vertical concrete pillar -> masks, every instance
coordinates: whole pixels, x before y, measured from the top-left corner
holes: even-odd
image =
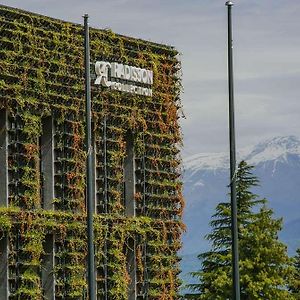
[[[44,298],[47,300],[54,300],[55,298],[55,283],[54,270],[54,266],[55,262],[54,261],[55,257],[54,250],[54,238],[53,234],[49,234],[45,236],[44,249],[45,252],[44,256],[42,270],[42,282],[44,293]]]
[[[136,264],[136,243],[134,239],[130,239],[127,248],[128,246],[127,253],[127,270],[130,280],[128,288],[128,300],[136,300],[137,296],[137,292],[136,289],[137,285],[136,272],[137,267]]]
[[[42,207],[46,210],[53,210],[54,207],[53,203],[54,195],[54,145],[53,120],[52,116],[42,119],[42,134],[40,140],[41,162],[41,173],[42,195]]]
[[[8,207],[8,148],[7,119],[7,112],[4,110],[0,110],[0,207]],[[8,277],[8,238],[5,234],[0,240],[0,298],[4,300],[8,299],[9,294]]]
[[[41,182],[41,188],[42,208],[46,210],[54,210],[53,200],[55,196],[54,193],[54,127],[52,115],[42,119],[42,134],[40,138],[40,160]],[[55,263],[54,244],[54,236],[52,232],[45,236],[44,247],[45,254],[43,258],[42,273],[42,282],[44,294],[45,299],[50,300],[55,300],[55,284],[54,267]]]
[[[0,206],[5,207],[9,206],[8,205],[8,144],[7,123],[7,114],[5,110],[0,110]]]
[[[0,293],[1,299],[5,300],[8,299],[9,292],[8,281],[8,239],[6,234],[0,241],[0,289]]]
[[[128,132],[126,138],[126,153],[124,161],[124,170],[125,192],[125,215],[128,216],[135,216],[136,207],[135,202],[135,157],[134,152],[133,137],[132,133]]]
[[[135,192],[135,160],[134,149],[133,134],[130,132],[128,132],[126,138],[126,153],[124,161],[124,168],[125,194],[125,215],[129,217],[133,217],[136,215]],[[137,295],[136,288],[137,279],[136,276],[136,242],[134,239],[130,239],[127,248],[127,271],[130,278],[130,282],[128,288],[128,300],[136,300]]]

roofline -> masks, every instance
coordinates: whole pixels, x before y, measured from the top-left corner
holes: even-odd
[[[38,13],[29,11],[15,7],[8,6],[6,5],[0,4],[0,9],[1,7],[9,9],[32,15],[38,17],[43,17],[48,19],[65,23],[68,23],[77,26],[83,27],[83,24],[73,22],[60,19],[54,17],[48,16]],[[140,38],[136,38],[131,36],[127,36],[120,34],[116,33],[112,31],[113,33],[122,38],[128,38],[143,42],[145,42],[151,44],[151,45],[163,48],[168,49],[171,51],[177,50],[174,46],[165,44],[159,43],[154,42]],[[105,32],[108,30],[92,27],[89,28],[92,29],[100,31]]]

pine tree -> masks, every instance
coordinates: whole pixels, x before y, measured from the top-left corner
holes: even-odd
[[[294,262],[295,272],[290,286],[290,290],[294,296],[295,299],[299,300],[300,298],[300,248],[299,248],[295,257],[294,258]]]
[[[253,166],[248,166],[246,162],[242,161],[238,166],[236,182],[237,186],[238,223],[239,233],[239,250],[240,258],[239,262],[241,289],[241,300],[264,299],[280,300],[285,299],[294,299],[288,291],[287,287],[293,267],[286,251],[286,246],[278,240],[278,233],[281,229],[282,223],[282,219],[274,219],[272,210],[266,207],[267,202],[266,199],[261,199],[250,190],[258,184],[258,179],[252,175]],[[201,262],[202,268],[197,272],[191,274],[200,281],[199,283],[189,285],[189,288],[197,294],[186,296],[190,299],[223,300],[233,299],[232,295],[231,238],[231,210],[230,203],[221,203],[217,205],[216,212],[213,216],[210,224],[212,227],[212,232],[205,237],[211,242],[211,250],[198,256]]]

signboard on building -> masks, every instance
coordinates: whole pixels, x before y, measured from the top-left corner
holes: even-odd
[[[103,86],[111,89],[120,91],[127,92],[139,95],[152,96],[153,71],[145,69],[122,64],[121,63],[113,62],[97,61],[95,64],[95,68],[96,78],[94,84]]]

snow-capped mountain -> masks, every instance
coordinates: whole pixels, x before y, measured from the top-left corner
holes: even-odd
[[[245,160],[249,164],[255,167],[254,172],[258,177],[261,185],[253,191],[261,197],[265,197],[269,202],[269,207],[273,209],[276,217],[283,217],[284,221],[284,226],[280,236],[283,241],[288,244],[289,250],[291,254],[300,246],[300,139],[294,136],[287,136],[283,137],[277,137],[262,142],[254,146],[248,147],[243,149],[237,153],[237,161]],[[228,200],[229,168],[229,153],[200,153],[184,159],[184,193],[186,201],[186,206],[184,216],[184,220],[187,226],[187,232],[184,236],[183,243],[183,273],[198,269],[196,254],[201,252],[208,248],[208,243],[204,239],[204,235],[210,231],[209,222],[217,203]]]
[[[255,146],[247,147],[237,152],[237,160],[246,160],[250,164],[254,166],[267,161],[280,162],[287,162],[288,155],[293,155],[300,156],[300,141],[297,137],[293,136],[285,136],[283,137],[276,137],[272,139],[267,140],[256,145]],[[184,165],[185,169],[189,171],[208,170],[227,169],[229,166],[229,153],[201,153],[199,154],[193,155],[184,159]]]
[[[255,146],[249,154],[245,155],[246,154],[245,150],[243,159],[247,161],[249,164],[254,165],[268,161],[281,162],[288,162],[288,157],[296,155],[296,156],[300,156],[300,140],[294,136],[290,136],[286,137],[277,137],[266,141]]]

